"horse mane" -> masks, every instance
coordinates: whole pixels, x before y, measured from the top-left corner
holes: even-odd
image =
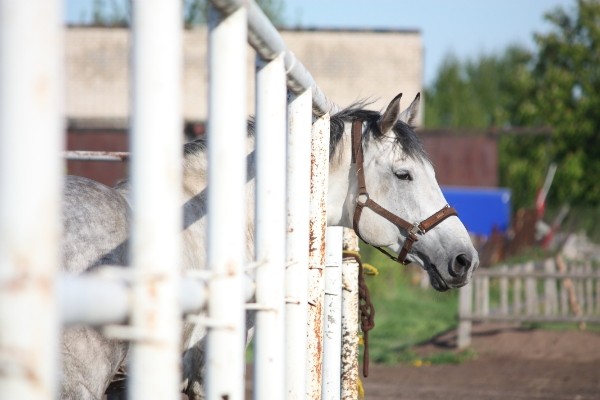
[[[375,139],[380,139],[383,135],[379,128],[378,122],[381,117],[381,113],[377,111],[365,109],[370,103],[364,100],[353,103],[330,117],[330,160],[334,157],[335,151],[343,136],[345,123],[360,119],[366,123],[368,128],[366,132],[371,132]],[[429,159],[419,136],[415,133],[414,128],[402,121],[398,121],[394,126],[393,131],[396,137],[396,143],[401,146],[403,150],[409,157],[427,160]],[[207,145],[207,136],[202,137],[189,142],[184,145],[184,156],[193,155],[205,152]],[[255,117],[250,117],[247,122],[247,129],[248,137],[253,137],[255,134]]]
[[[184,144],[184,157],[190,155],[194,155],[205,152],[207,148],[207,137],[208,136],[204,135],[200,137]],[[247,137],[255,137],[255,119],[252,115],[247,121]]]
[[[344,126],[346,122],[352,122],[359,119],[364,121],[367,125],[367,132],[371,132],[375,139],[383,138],[383,133],[380,131],[378,122],[381,117],[381,112],[365,109],[370,103],[364,100],[353,103],[348,107],[331,116],[330,121],[330,157],[334,157],[335,151],[344,134]],[[425,160],[430,160],[420,138],[414,131],[414,127],[409,125],[402,121],[398,121],[393,128],[396,139],[396,143],[401,146],[403,150],[409,157],[416,158],[421,158]]]

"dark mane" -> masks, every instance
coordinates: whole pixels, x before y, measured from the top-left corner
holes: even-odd
[[[382,113],[364,108],[369,104],[363,101],[355,103],[331,116],[330,121],[330,158],[334,157],[335,151],[343,136],[345,123],[360,119],[367,123],[368,129],[376,139],[381,138],[383,134],[377,125]],[[410,157],[417,158],[428,159],[427,154],[419,137],[414,131],[414,128],[399,120],[393,130],[396,136],[396,142],[401,146],[406,154]],[[184,144],[184,155],[193,155],[206,150],[207,146],[207,140],[205,136]],[[251,137],[255,135],[255,119],[252,117],[247,120],[247,128],[248,136]]]
[[[353,104],[330,117],[330,156],[332,158],[344,132],[344,123],[360,119],[367,123],[368,129],[376,139],[381,138],[384,134],[379,130],[378,122],[381,116],[380,112],[364,109],[369,104],[363,101]],[[396,141],[403,149],[408,156],[414,158],[422,158],[427,160],[428,156],[418,135],[414,132],[414,128],[399,120],[393,130],[396,136]]]
[[[203,152],[206,150],[207,146],[207,140],[206,135],[203,135],[203,136],[199,138],[184,144],[184,156],[192,155]]]
[[[207,137],[208,136],[204,135],[200,137],[184,144],[184,156],[193,155],[206,151],[207,147]],[[250,117],[247,121],[247,133],[248,137],[253,137],[255,134],[255,117]]]

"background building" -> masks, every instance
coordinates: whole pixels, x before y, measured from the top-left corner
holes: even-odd
[[[353,30],[310,29],[306,30],[282,30],[281,34],[288,47],[307,68],[330,100],[343,107],[364,99],[372,103],[369,108],[381,111],[396,94],[403,92],[403,106],[408,106],[417,93],[422,92],[423,72],[423,48],[421,32],[413,30]],[[69,132],[67,147],[72,150],[128,151],[127,130],[129,90],[129,30],[122,28],[88,27],[67,27],[66,32],[66,63],[67,67],[66,108]],[[481,186],[495,186],[497,182],[497,161],[495,139],[487,137],[465,138],[438,132],[423,132],[424,142],[437,168],[440,183],[448,185]],[[183,108],[186,135],[190,138],[203,134],[207,112],[207,32],[205,26],[184,31]],[[67,173],[86,176],[110,185],[126,176],[127,164],[117,163],[69,161]],[[249,114],[253,114],[254,104],[253,79],[254,69],[254,53],[248,45],[248,81],[250,85],[247,96]],[[418,125],[421,124],[425,104],[422,104]]]

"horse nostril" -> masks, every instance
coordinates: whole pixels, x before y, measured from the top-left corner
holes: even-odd
[[[455,277],[463,277],[468,271],[471,266],[472,262],[465,254],[461,253],[455,258],[449,270],[450,274]]]

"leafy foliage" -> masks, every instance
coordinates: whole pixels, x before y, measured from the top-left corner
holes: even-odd
[[[207,21],[208,0],[183,0],[184,6],[184,24],[187,26],[191,26],[205,24]],[[282,0],[255,0],[265,14],[271,21],[275,25],[281,25],[283,22],[283,4]]]
[[[501,56],[491,55],[482,55],[476,61],[469,60],[463,63],[451,54],[446,58],[432,87],[426,89],[427,107],[425,118],[425,126],[435,128],[478,128],[518,126],[534,120],[534,106],[531,101],[526,100],[535,86],[530,72],[533,55],[520,46],[511,46]]]
[[[97,26],[128,26],[131,19],[131,0],[93,0],[91,16],[91,24]],[[183,8],[183,21],[185,26],[188,27],[205,24],[207,22],[208,4],[208,0],[181,0]],[[256,2],[274,25],[279,25],[283,23],[283,4],[282,0],[256,0]]]
[[[560,8],[546,15],[547,20],[554,24],[554,30],[547,34],[535,36],[539,50],[536,64],[533,73],[537,80],[536,101],[538,112],[553,128],[554,132],[552,138],[555,158],[559,165],[556,176],[556,184],[553,190],[555,198],[562,202],[570,202],[576,204],[597,204],[600,200],[600,186],[597,182],[600,171],[600,0],[579,0],[571,13]]]
[[[549,163],[554,161],[559,165],[553,187],[549,194],[549,201],[556,204],[569,203],[577,206],[598,204],[600,200],[600,185],[596,183],[600,169],[600,0],[578,0],[570,10],[558,8],[545,16],[552,26],[550,33],[535,35],[537,49],[533,53],[514,45],[499,55],[484,55],[473,61],[462,62],[451,56],[446,59],[433,85],[426,90],[427,103],[425,125],[431,128],[467,128],[494,129],[501,132],[518,127],[521,132],[527,133],[527,126],[533,133],[541,127],[550,127],[552,132],[549,138],[524,134],[513,137],[502,135],[499,147],[501,185],[512,188],[515,206],[532,206],[536,189],[540,186]]]

